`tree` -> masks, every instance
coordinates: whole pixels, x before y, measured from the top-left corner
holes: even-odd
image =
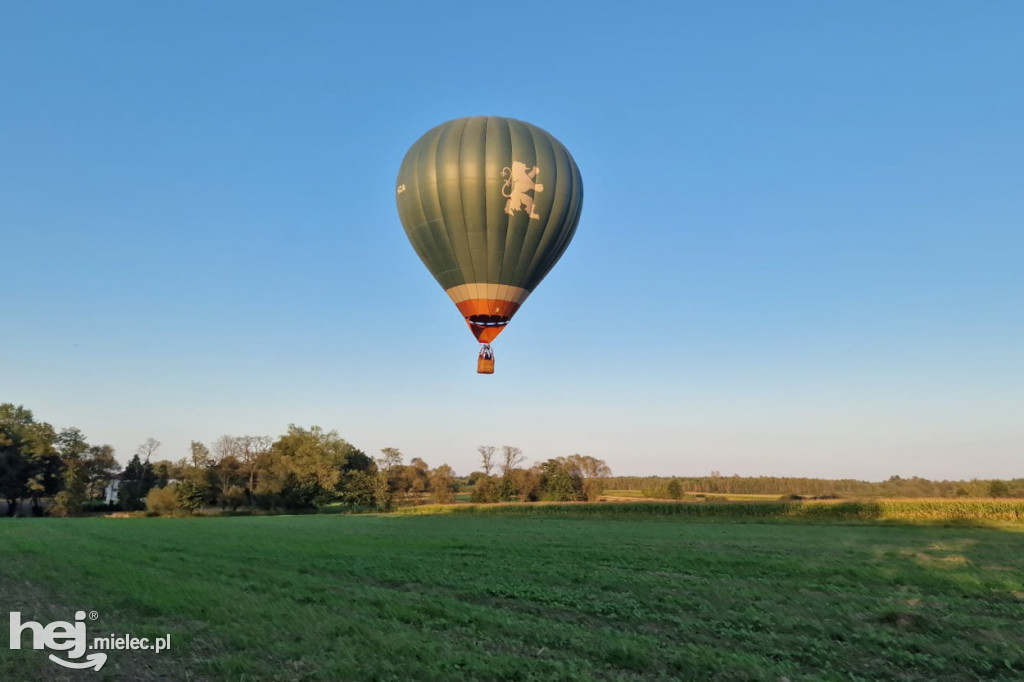
[[[201,442],[192,440],[190,444],[191,463],[193,467],[202,468],[209,466],[211,462],[211,454],[206,445]]]
[[[520,448],[506,445],[503,448],[503,462],[501,466],[503,476],[507,475],[525,461],[525,457]]]
[[[54,511],[55,515],[66,516],[81,510],[88,493],[89,477],[87,456],[89,446],[83,433],[78,428],[67,428],[56,434],[55,447],[61,462],[62,474],[59,486],[61,490],[56,494]]]
[[[148,462],[152,456],[161,445],[161,442],[151,437],[137,448],[136,455],[140,457],[144,462]]]
[[[272,507],[279,503],[286,506],[298,504],[302,507],[316,506],[336,498],[344,481],[343,476],[347,471],[360,470],[369,466],[369,458],[360,450],[338,436],[336,431],[324,432],[318,425],[307,429],[291,424],[287,433],[272,444],[269,450],[259,457],[252,479],[257,481],[255,493],[260,497],[264,505]]]
[[[409,465],[402,467],[398,473],[396,493],[400,493],[403,497],[416,498],[427,492],[430,488],[430,478],[429,467],[425,461],[417,457],[412,459]]]
[[[1004,481],[1000,480],[994,480],[989,483],[987,491],[989,497],[1005,497],[1009,496],[1010,492],[1008,484]]]
[[[402,466],[402,454],[399,449],[392,447],[386,447],[381,449],[382,456],[376,459],[377,472],[374,482],[374,496],[377,507],[383,511],[390,511],[394,503],[395,493],[398,483],[395,478],[398,468]]]
[[[88,453],[88,460],[86,470],[86,495],[87,499],[96,499],[102,496],[105,489],[118,473],[120,466],[115,457],[114,450],[110,445],[90,446]]]
[[[347,505],[350,509],[375,506],[375,482],[378,476],[373,464],[367,470],[351,470],[344,473],[339,492],[339,498],[343,504]]]
[[[136,453],[129,462],[122,475],[122,480],[119,490],[119,499],[123,508],[128,511],[142,509],[145,505],[145,499],[151,489],[156,485],[156,475],[150,462],[143,462]]]
[[[155,487],[164,487],[185,477],[184,469],[189,463],[184,459],[174,462],[168,460],[162,459],[151,463],[156,477]]]
[[[496,477],[482,475],[476,479],[473,488],[471,499],[472,502],[482,503],[495,502],[499,500],[499,492],[498,483]]]
[[[27,460],[13,441],[7,440],[0,433],[0,493],[6,501],[7,505],[6,515],[11,516],[16,515],[19,500],[27,495],[27,482],[29,466]]]
[[[230,504],[236,508],[242,503],[237,500],[237,495],[230,491],[238,487],[244,501],[244,491],[237,485],[242,479],[242,457],[244,453],[244,444],[240,438],[224,435],[214,442],[212,450],[212,455],[207,457],[207,462],[217,493],[217,497],[222,507],[226,508]]]
[[[229,508],[234,512],[246,502],[246,493],[245,489],[238,485],[234,485],[223,491],[218,496],[218,502],[224,510]]]
[[[454,495],[455,485],[454,476],[451,467],[446,464],[438,467],[432,470],[429,477],[430,489],[432,493],[434,501],[439,504],[446,504],[454,501]]]
[[[527,469],[517,469],[512,472],[508,478],[512,484],[509,491],[517,499],[521,502],[526,502],[535,501],[541,497],[543,486],[543,477],[541,471],[536,467],[532,467]]]
[[[175,493],[177,500],[177,504],[179,509],[188,513],[198,513],[202,508],[206,500],[206,487],[203,482],[192,478],[186,478],[175,485],[176,488]]]
[[[50,424],[36,421],[31,410],[8,403],[0,404],[0,492],[8,504],[7,513],[11,517],[17,514],[19,500],[27,497],[32,499],[34,513],[41,513],[40,499],[45,495],[55,494],[60,488],[61,460],[55,446],[56,434]]]
[[[194,514],[202,510],[204,490],[192,480],[182,480],[161,488],[154,488],[148,493],[145,503],[147,511],[161,515],[168,515],[178,513]]]
[[[576,467],[563,458],[550,459],[540,465],[541,479],[541,499],[551,501],[576,501],[582,499],[583,493],[583,478]]]
[[[266,436],[256,436],[247,435],[238,437],[224,436],[222,438],[236,441],[232,446],[232,450],[239,461],[239,474],[246,479],[246,494],[252,499],[256,489],[256,478],[262,462],[264,462],[273,444],[273,438]]]
[[[588,456],[583,456],[577,453],[565,458],[566,465],[577,473],[583,480],[583,495],[587,500],[596,501],[604,491],[604,479],[611,475],[611,470],[604,461]]]
[[[483,465],[483,470],[485,475],[490,476],[494,465],[493,462],[493,458],[496,450],[496,446],[486,446],[480,445],[477,449],[481,456]]]
[[[682,492],[681,485],[678,479],[673,478],[667,485],[667,492],[669,499],[678,500],[682,498]]]

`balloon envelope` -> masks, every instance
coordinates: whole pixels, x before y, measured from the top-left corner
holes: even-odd
[[[583,188],[577,164],[563,145],[549,133],[528,123],[508,118],[476,116],[451,120],[425,133],[407,152],[398,174],[396,196],[399,215],[407,235],[419,257],[459,309],[477,340],[486,343],[494,339],[563,254],[577,227],[582,206]]]

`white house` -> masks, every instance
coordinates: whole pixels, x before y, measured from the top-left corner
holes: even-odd
[[[109,481],[105,489],[105,502],[108,504],[113,504],[118,502],[119,497],[118,492],[123,476],[119,473]]]

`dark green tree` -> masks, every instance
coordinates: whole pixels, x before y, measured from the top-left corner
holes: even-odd
[[[122,508],[128,511],[140,510],[145,508],[145,497],[154,486],[158,480],[152,464],[141,460],[138,454],[135,454],[125,468],[118,492],[119,498]]]
[[[1010,490],[1009,486],[1005,481],[999,480],[992,480],[988,486],[988,496],[996,498],[1001,497],[1008,497],[1010,494]]]
[[[56,434],[52,426],[44,422],[37,422],[31,411],[21,406],[6,403],[0,405],[0,493],[7,502],[7,514],[12,516],[17,513],[19,500],[31,498],[34,513],[41,514],[41,499],[45,496],[53,495],[60,490],[62,472],[61,459],[55,447]]]
[[[675,500],[681,499],[683,495],[682,487],[678,479],[673,478],[667,485],[666,489],[669,498]]]
[[[540,465],[541,479],[541,499],[549,501],[577,501],[583,499],[583,477],[577,468],[563,458],[550,459]]]

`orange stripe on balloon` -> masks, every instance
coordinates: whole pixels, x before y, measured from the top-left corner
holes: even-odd
[[[481,299],[468,299],[456,304],[474,335],[481,343],[488,343],[496,338],[519,308],[521,304],[511,301],[492,299]]]

